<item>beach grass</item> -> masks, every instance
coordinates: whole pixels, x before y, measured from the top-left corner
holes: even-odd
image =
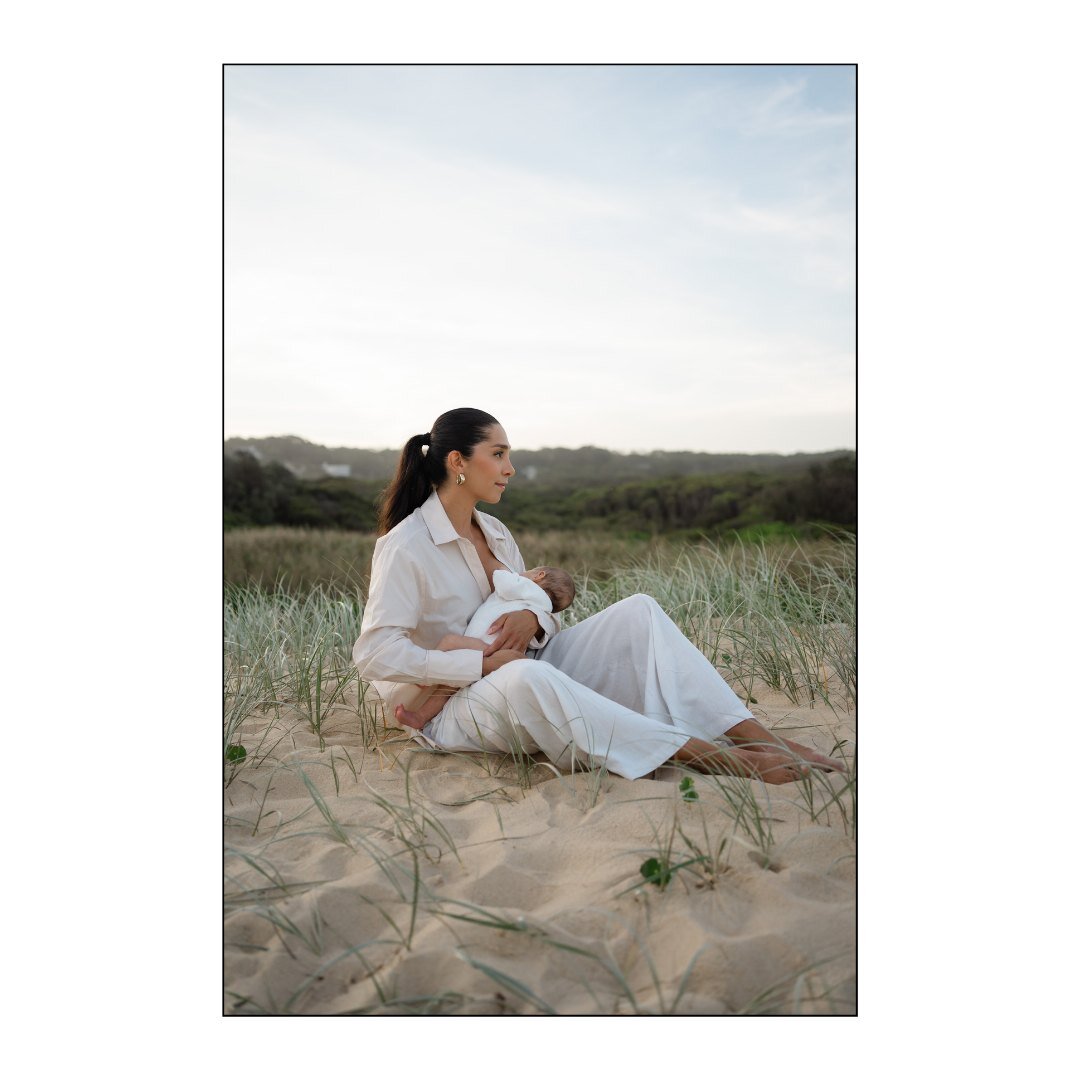
[[[694,775],[673,767],[633,783],[588,767],[563,774],[529,754],[443,754],[424,749],[387,718],[350,661],[363,612],[364,576],[342,557],[342,582],[305,579],[314,564],[281,562],[275,579],[226,586],[223,753],[225,820],[225,1012],[232,1014],[849,1014],[854,1011],[853,890],[856,790],[852,720],[855,701],[854,549],[849,537],[811,544],[660,545],[604,563],[601,554],[579,552],[578,595],[565,620],[571,624],[634,592],[651,594],[758,714],[850,764],[844,775],[813,771],[796,783],[777,788],[741,777]],[[836,909],[826,929],[801,937],[801,890]],[[777,930],[757,924],[748,912],[775,895]],[[543,562],[570,563],[563,539],[551,536]],[[285,538],[265,538],[282,558]]]

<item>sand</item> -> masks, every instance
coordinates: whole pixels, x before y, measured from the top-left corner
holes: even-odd
[[[817,772],[808,788],[691,774],[698,799],[687,800],[678,784],[688,773],[670,766],[635,782],[599,771],[560,775],[541,759],[527,774],[511,759],[430,752],[391,725],[365,748],[358,703],[345,701],[323,725],[323,745],[300,716],[248,720],[242,740],[250,752],[225,789],[226,828],[225,1013],[393,1014],[727,1015],[745,1013],[854,1015],[856,1006],[854,798],[847,777]],[[782,697],[756,692],[755,714],[767,725],[826,753],[842,738],[849,758],[854,751],[854,716],[823,706],[795,708]],[[662,884],[647,881],[640,870],[649,858],[666,861],[671,876]]]

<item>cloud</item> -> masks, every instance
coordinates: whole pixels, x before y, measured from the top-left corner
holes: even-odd
[[[278,124],[271,99],[256,108],[235,98],[226,129],[226,297],[227,427],[270,408],[269,427],[315,438],[333,424],[339,441],[356,416],[351,390],[382,407],[404,393],[426,412],[446,408],[447,386],[467,400],[490,389],[502,395],[545,379],[575,431],[591,418],[594,442],[625,447],[643,428],[619,417],[648,414],[650,404],[675,417],[694,413],[694,394],[713,386],[734,406],[784,410],[787,397],[810,399],[824,386],[850,388],[853,341],[853,227],[837,183],[810,198],[800,191],[750,198],[731,178],[717,183],[664,167],[622,178],[608,170],[576,171],[565,163],[479,144],[472,135],[460,146],[427,136],[424,122],[404,123],[328,109],[307,117],[293,107]],[[702,448],[716,448],[714,426],[703,420],[671,425],[670,436]],[[774,117],[802,107],[803,86],[788,86],[759,104]],[[814,406],[833,413],[846,407],[832,389]],[[576,98],[567,92],[558,107],[563,115]],[[489,113],[506,123],[506,102]],[[574,391],[570,404],[558,396],[567,385]],[[799,387],[816,374],[817,389]],[[613,393],[627,409],[611,409]],[[601,114],[614,106],[589,102]]]

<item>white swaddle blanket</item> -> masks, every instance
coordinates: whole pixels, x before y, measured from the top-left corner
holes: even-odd
[[[465,636],[480,638],[490,645],[495,636],[487,633],[489,627],[500,617],[514,611],[529,610],[535,613],[552,611],[552,602],[547,593],[537,584],[522,575],[506,570],[495,570],[492,577],[494,591],[480,606],[472,617],[465,631]]]

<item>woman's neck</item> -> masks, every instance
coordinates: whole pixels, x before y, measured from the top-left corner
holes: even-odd
[[[451,523],[460,536],[470,538],[474,510],[476,506],[476,500],[458,491],[452,486],[445,485],[437,489],[437,494]]]

